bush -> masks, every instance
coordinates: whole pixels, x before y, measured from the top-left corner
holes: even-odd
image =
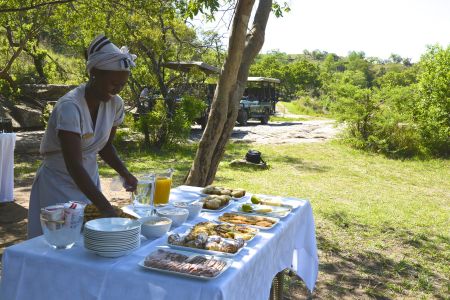
[[[414,122],[413,113],[413,108],[417,100],[415,86],[404,87],[396,86],[397,87],[384,88],[376,91],[373,95],[375,103],[379,103],[372,119],[372,131],[368,138],[368,147],[375,151],[380,152],[395,158],[408,157],[419,155],[423,152],[421,137]]]
[[[416,93],[416,89],[414,85],[404,87],[400,86],[396,86],[392,87],[388,86],[380,89],[365,89],[349,84],[342,84],[335,92],[335,102],[333,102],[332,109],[340,121],[344,122],[347,126],[347,141],[357,148],[369,150],[397,158],[419,155],[423,152],[422,139],[414,122],[413,109],[417,100]]]
[[[134,123],[134,128],[146,136],[146,143],[160,148],[166,146],[170,146],[187,140],[193,123],[207,107],[206,103],[203,101],[191,96],[184,96],[181,101],[177,103],[177,107],[173,116],[170,119],[167,114],[167,108],[163,99],[157,100],[153,110],[145,115],[141,115]]]
[[[300,96],[297,100],[293,101],[292,102],[294,109],[292,113],[300,114],[313,115],[313,116],[322,115],[327,113],[327,111],[323,105],[323,103],[317,98],[312,97],[308,96]]]
[[[434,46],[429,48],[427,53],[423,55],[419,63],[420,69],[418,88],[419,99],[414,111],[416,120],[424,145],[429,152],[434,155],[448,157],[450,154],[450,73],[449,69],[450,63],[450,46],[445,49],[438,46]]]
[[[53,110],[54,106],[54,104],[50,102],[47,102],[43,110],[41,117],[41,121],[45,128],[47,127],[48,121]]]

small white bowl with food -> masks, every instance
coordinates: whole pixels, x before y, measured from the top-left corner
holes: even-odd
[[[153,215],[154,216],[149,216],[141,218],[138,220],[141,224],[141,234],[145,236],[147,238],[155,238],[163,236],[164,234],[168,232],[172,224],[172,220],[170,218]]]
[[[173,205],[174,207],[187,209],[189,212],[188,219],[195,219],[200,213],[203,207],[203,202],[201,202],[197,200],[198,201],[190,202],[192,203],[185,202],[179,201],[181,202],[174,202]]]
[[[157,209],[157,215],[159,216],[168,218],[172,220],[172,223],[173,227],[177,227],[183,224],[187,219],[189,215],[189,210],[184,208],[172,207],[162,207],[164,208]]]

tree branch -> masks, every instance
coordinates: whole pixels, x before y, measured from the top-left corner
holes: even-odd
[[[73,2],[79,1],[77,0],[56,0],[54,1],[46,2],[34,5],[21,7],[19,8],[0,8],[0,13],[6,13],[17,12],[26,11],[30,10],[37,9],[44,6],[55,5],[63,4]]]

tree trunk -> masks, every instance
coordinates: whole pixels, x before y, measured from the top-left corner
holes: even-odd
[[[232,33],[230,37],[230,41],[227,58],[224,64],[223,71],[220,77],[206,128],[199,145],[193,164],[185,182],[187,185],[204,186],[212,183],[215,177],[219,163],[222,158],[236,121],[239,108],[239,103],[245,89],[247,79],[251,63],[262,47],[264,40],[265,29],[272,6],[272,0],[260,0],[254,19],[252,28],[245,37],[249,14],[253,5],[253,1],[239,1],[233,23]],[[237,69],[234,69],[238,63]]]

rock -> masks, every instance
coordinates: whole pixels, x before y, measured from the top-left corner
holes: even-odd
[[[66,85],[50,84],[46,85],[42,84],[27,84],[22,86],[21,87],[21,100],[27,102],[37,102],[43,107],[45,106],[46,102],[51,101],[56,101],[62,96],[68,92],[72,89],[76,87],[76,85]]]
[[[43,124],[41,121],[41,115],[42,113],[40,109],[29,105],[23,104],[16,104],[11,110],[11,114],[16,122],[16,123],[20,124],[20,128],[43,128]],[[13,122],[13,127],[15,127],[14,124]]]
[[[22,153],[37,154],[39,153],[40,143],[44,134],[44,131],[27,131],[23,132],[17,132],[16,135],[16,141],[15,152],[18,153]]]

